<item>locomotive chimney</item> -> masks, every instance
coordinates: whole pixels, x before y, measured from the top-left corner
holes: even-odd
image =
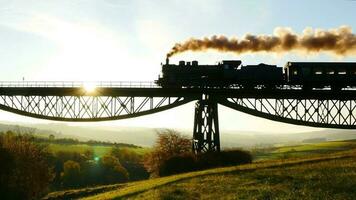
[[[169,65],[169,59],[170,58],[166,57],[166,65]]]

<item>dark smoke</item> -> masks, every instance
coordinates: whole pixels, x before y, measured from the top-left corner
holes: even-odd
[[[213,36],[200,39],[192,38],[182,43],[176,43],[169,53],[167,54],[167,58],[186,51],[198,51],[215,50],[221,52],[230,52],[238,54],[254,52],[273,52],[280,53],[295,50],[305,53],[319,52],[324,51],[343,56],[346,55],[356,55],[356,35],[352,33],[351,27],[346,26],[342,26],[336,29],[325,30],[306,28],[300,36],[287,28],[276,28],[273,35],[256,35],[248,34],[241,39],[235,38],[228,38],[225,36]]]

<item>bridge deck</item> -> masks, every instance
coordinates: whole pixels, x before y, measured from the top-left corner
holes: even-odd
[[[10,87],[20,87],[27,88],[31,87],[38,88],[48,88],[46,87],[55,88],[78,88],[88,86],[89,86],[112,88],[160,88],[154,82],[150,81],[0,81],[0,86],[1,88]]]
[[[306,91],[294,89],[276,89],[272,90],[262,89],[225,89],[181,88],[138,88],[130,87],[132,88],[118,87],[97,87],[93,92],[87,91],[81,87],[0,87],[0,95],[7,95],[14,96],[18,95],[25,96],[115,96],[160,97],[179,97],[200,98],[202,94],[209,94],[210,96],[228,98],[268,98],[301,99],[326,99],[345,100],[356,99],[356,90],[342,90],[338,91],[326,90],[314,90]]]

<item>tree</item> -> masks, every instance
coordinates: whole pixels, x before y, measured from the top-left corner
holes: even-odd
[[[3,183],[1,184],[6,184],[6,193],[1,193],[3,199],[36,199],[42,196],[47,190],[50,183],[53,178],[52,168],[49,163],[50,157],[51,157],[46,146],[43,146],[33,143],[31,138],[25,135],[17,135],[12,132],[8,132],[5,134],[1,134],[0,139],[1,140],[0,145],[3,154],[8,157],[10,166],[5,167],[8,172],[1,175]],[[6,163],[8,158],[4,158]],[[5,162],[1,162],[2,165]]]
[[[55,136],[52,134],[50,134],[49,137],[49,141],[53,142],[55,140]]]
[[[129,162],[133,163],[137,163],[141,161],[142,160],[142,156],[141,156],[132,150],[131,150],[128,148],[121,148],[117,146],[116,146],[111,149],[111,155],[119,159],[120,163]]]
[[[9,179],[9,174],[14,166],[14,159],[12,154],[6,149],[1,147],[2,145],[0,144],[0,188],[0,193],[2,198],[6,199],[10,199],[11,197],[11,188],[8,187]],[[1,144],[1,139],[0,142]]]
[[[77,162],[71,160],[67,160],[63,165],[63,171],[61,175],[63,185],[66,187],[76,187],[80,186],[81,178],[81,171],[80,164]]]
[[[150,172],[152,176],[159,176],[159,170],[163,163],[172,157],[181,155],[186,154],[191,154],[191,140],[187,137],[182,135],[178,132],[173,130],[165,130],[158,133],[158,138],[154,147],[152,151],[146,154],[144,160],[144,165],[149,173]]]
[[[139,180],[146,179],[150,176],[149,175],[142,162],[143,156],[137,153],[133,150],[129,148],[125,147],[122,147],[116,146],[111,149],[111,153],[110,154],[118,159],[122,166],[126,169],[129,174],[130,180]]]
[[[69,160],[77,162],[80,166],[81,167],[81,171],[83,171],[83,165],[84,167],[87,163],[86,152],[83,154],[77,153],[79,152],[62,151],[59,151],[54,154],[54,159],[53,164],[54,162],[54,167],[55,177],[52,183],[52,187],[53,186],[56,188],[67,187],[63,182],[62,174],[64,170],[64,163]]]
[[[111,183],[124,182],[128,180],[129,176],[129,175],[126,169],[123,167],[122,166],[117,158],[110,155],[106,155],[102,157],[100,161],[100,164],[103,170],[102,172],[102,176],[101,178],[103,182],[109,184]]]

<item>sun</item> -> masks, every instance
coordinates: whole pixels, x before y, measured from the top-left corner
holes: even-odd
[[[97,87],[97,85],[93,82],[84,82],[82,87],[83,87],[86,92],[91,93],[95,92],[95,91]]]

